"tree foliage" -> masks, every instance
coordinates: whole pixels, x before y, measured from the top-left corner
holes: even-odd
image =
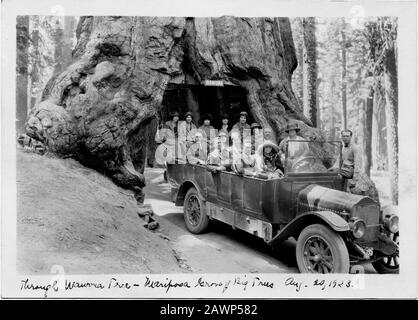
[[[397,19],[390,17],[365,18],[360,24],[353,25],[341,18],[316,18],[317,68],[319,128],[326,131],[329,139],[338,139],[340,130],[345,126],[354,133],[353,141],[357,146],[359,156],[356,165],[357,169],[370,175],[372,170],[389,170],[391,177],[391,185],[397,186],[398,141],[397,132],[397,49],[396,45],[397,27]],[[301,101],[307,98],[298,94],[303,84],[304,69],[298,66],[292,78],[293,84],[296,94]],[[294,18],[292,23],[295,45],[296,49],[303,39],[303,29],[301,25],[302,18]],[[392,199],[397,199],[397,191],[392,189]],[[345,109],[347,119],[345,124]]]

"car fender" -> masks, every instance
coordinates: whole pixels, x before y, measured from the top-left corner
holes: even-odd
[[[269,244],[273,244],[284,241],[290,237],[297,238],[302,230],[309,225],[317,223],[321,223],[327,225],[333,230],[337,232],[345,232],[350,230],[348,223],[341,217],[337,214],[331,211],[310,211],[297,216],[291,221],[274,237],[269,242]]]
[[[199,186],[195,181],[191,180],[185,180],[179,187],[175,192],[175,194],[172,194],[173,199],[175,199],[175,205],[178,206],[182,206],[184,205],[184,201],[187,191],[192,187],[196,188],[201,196],[203,197],[203,193]]]

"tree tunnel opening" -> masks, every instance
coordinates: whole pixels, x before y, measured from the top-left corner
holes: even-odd
[[[185,113],[192,112],[195,125],[199,127],[202,123],[201,118],[206,114],[211,114],[212,118],[211,125],[216,129],[221,128],[222,115],[226,113],[229,117],[229,126],[231,130],[233,125],[239,121],[240,111],[246,111],[248,115],[247,123],[251,124],[253,120],[249,108],[247,101],[247,90],[239,85],[227,84],[221,81],[208,81],[209,85],[168,83],[163,96],[162,105],[159,112],[159,120],[155,119],[146,125],[148,131],[135,134],[141,136],[136,144],[138,150],[131,153],[134,160],[144,163],[145,166],[153,167],[155,163],[154,159],[157,146],[152,136],[155,135],[158,125],[164,125],[166,121],[171,120],[171,114],[177,111],[180,115],[180,121],[183,121]],[[146,147],[138,147],[142,142]],[[136,160],[136,158],[141,158],[144,160]],[[142,167],[140,163],[138,167]],[[141,169],[138,171],[143,172]]]
[[[210,113],[213,119],[211,125],[218,129],[221,127],[221,118],[223,114],[228,114],[230,128],[239,120],[239,115],[241,111],[246,111],[249,115],[247,121],[250,125],[252,120],[249,108],[247,102],[247,92],[243,87],[231,84],[225,84],[221,81],[213,81],[208,85],[184,84],[169,83],[163,95],[162,105],[160,117],[162,123],[171,119],[170,115],[176,111],[180,113],[180,121],[184,120],[184,114],[189,111],[193,113],[193,121],[198,126],[202,125],[201,117],[206,114]]]

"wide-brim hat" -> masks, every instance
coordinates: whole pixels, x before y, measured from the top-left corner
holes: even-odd
[[[173,117],[177,116],[178,118],[180,116],[179,112],[175,111],[171,113],[170,116]]]
[[[284,130],[288,133],[291,130],[301,131],[300,130],[298,123],[294,123],[296,122],[292,123],[288,123],[286,126],[286,129]]]
[[[184,117],[185,119],[189,116],[193,118],[193,116],[192,112],[189,112],[185,113]]]
[[[243,116],[248,117],[248,113],[244,111],[242,111],[241,113],[240,111],[240,116]]]
[[[253,129],[257,128],[261,129],[263,127],[258,123],[252,123],[251,125],[251,129]]]
[[[211,114],[205,114],[201,119],[202,121],[207,120],[213,121],[212,120],[213,118]]]

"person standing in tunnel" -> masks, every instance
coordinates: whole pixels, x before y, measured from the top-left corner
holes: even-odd
[[[178,137],[178,133],[179,119],[180,114],[178,112],[174,112],[170,114],[172,119],[168,121],[166,121],[165,126],[165,127],[169,129],[173,132],[175,139],[179,138]]]
[[[211,125],[212,117],[210,114],[207,114],[202,117],[203,123],[199,128],[199,131],[202,133],[204,141],[206,144],[208,149],[207,152],[208,154],[210,151],[209,149],[210,147],[212,137],[215,137],[215,130],[213,126]]]
[[[251,128],[249,124],[247,122],[248,117],[248,113],[244,111],[243,110],[240,114],[239,122],[238,122],[233,126],[231,131],[238,132],[240,137],[241,143],[242,144],[244,143],[244,139],[250,137],[251,133]]]
[[[248,113],[244,111],[241,111],[239,120],[232,128],[230,134],[231,134],[232,146],[234,151],[234,155],[242,154],[239,156],[241,157],[244,150],[244,146],[247,142],[251,144],[251,126],[247,123]],[[250,155],[251,153],[251,147],[250,149]]]
[[[161,130],[157,130],[158,139],[157,143],[161,143],[166,146],[167,154],[167,162],[177,162],[178,152],[178,136],[179,116],[180,116],[178,112],[172,112],[171,115],[171,120],[165,122],[164,126],[162,126]],[[167,174],[166,169],[163,174],[164,180],[167,183]],[[156,139],[157,142],[157,136]]]
[[[197,128],[193,121],[193,117],[192,112],[187,112],[185,115],[185,121],[180,122],[179,127],[179,139],[183,142],[185,143],[187,150],[194,142],[194,132]]]
[[[230,129],[229,124],[229,118],[228,114],[223,114],[221,117],[221,129],[220,127],[218,135],[222,132],[226,133],[228,136],[229,134]]]

